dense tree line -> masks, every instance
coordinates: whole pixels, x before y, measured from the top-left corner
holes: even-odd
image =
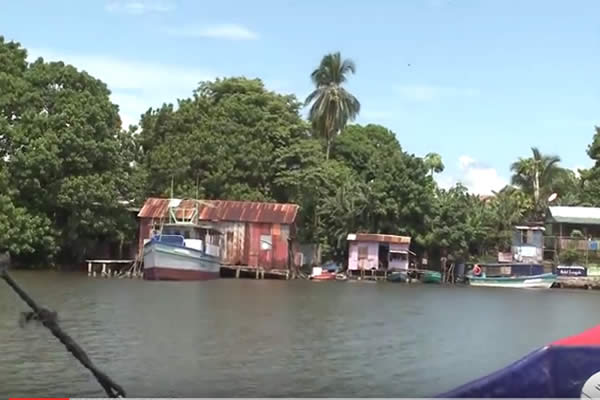
[[[79,262],[94,241],[106,239],[127,240],[134,236],[135,222],[126,206],[140,205],[147,196],[168,196],[222,199],[293,202],[302,206],[298,222],[300,242],[319,243],[325,257],[343,258],[347,247],[345,240],[348,233],[364,231],[412,236],[418,253],[438,254],[442,250],[461,257],[482,257],[506,248],[510,242],[510,229],[514,224],[543,219],[549,193],[558,193],[556,204],[599,206],[600,198],[600,131],[598,127],[587,152],[597,165],[578,174],[560,167],[560,159],[532,148],[532,156],[514,161],[512,184],[487,199],[471,194],[460,184],[447,190],[438,187],[433,176],[445,169],[441,157],[433,152],[421,158],[403,149],[395,133],[383,126],[349,124],[360,113],[360,103],[343,85],[356,70],[354,63],[337,53],[326,55],[309,77],[316,87],[305,101],[267,90],[260,80],[235,77],[200,83],[189,98],[152,108],[142,115],[137,127],[123,128],[116,105],[111,102],[106,84],[73,66],[41,59],[28,63],[25,49],[0,37],[0,248],[8,249],[23,265]],[[309,107],[308,122],[300,116],[303,106]]]

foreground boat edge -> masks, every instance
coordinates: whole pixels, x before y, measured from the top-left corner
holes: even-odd
[[[580,398],[585,391],[585,397],[600,398],[600,331],[600,324],[579,334],[564,338],[532,352],[503,368],[436,396],[436,398]]]

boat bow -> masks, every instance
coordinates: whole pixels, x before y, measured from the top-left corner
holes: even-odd
[[[504,398],[600,398],[600,350],[600,325],[580,334],[562,339],[529,354],[523,358],[506,367],[491,374],[458,387],[436,397],[443,398],[481,398],[485,397]]]

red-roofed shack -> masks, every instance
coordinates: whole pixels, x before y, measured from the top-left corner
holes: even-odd
[[[199,204],[197,222],[210,224],[222,233],[221,246],[222,263],[226,265],[237,265],[253,267],[260,267],[266,270],[275,269],[287,269],[296,251],[296,218],[299,206],[294,204],[289,204],[237,201],[213,200],[201,200]],[[138,214],[139,222],[139,247],[143,246],[144,240],[150,237],[152,229],[159,226],[164,221],[168,219],[168,206],[171,199],[163,198],[148,198]],[[183,212],[194,210],[197,200],[183,200],[178,208]]]

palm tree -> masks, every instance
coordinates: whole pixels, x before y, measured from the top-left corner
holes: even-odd
[[[442,161],[442,157],[437,153],[428,153],[424,158],[424,162],[426,166],[429,170],[430,170],[432,177],[434,173],[440,173],[444,171],[445,167]]]
[[[551,190],[553,181],[561,169],[557,164],[561,161],[559,156],[553,155],[543,155],[537,147],[532,148],[533,157],[529,158],[521,158],[510,166],[513,172],[512,183],[520,188],[525,192],[532,194],[536,209],[539,209],[541,205],[541,196]]]
[[[309,118],[314,128],[325,140],[327,144],[326,156],[329,160],[331,141],[337,134],[343,130],[348,121],[353,121],[360,112],[360,103],[354,96],[343,88],[342,84],[346,82],[348,73],[354,74],[356,70],[354,62],[349,59],[342,59],[340,52],[324,55],[319,66],[311,73],[311,79],[317,88],[305,99],[305,105],[312,104],[309,113]]]

